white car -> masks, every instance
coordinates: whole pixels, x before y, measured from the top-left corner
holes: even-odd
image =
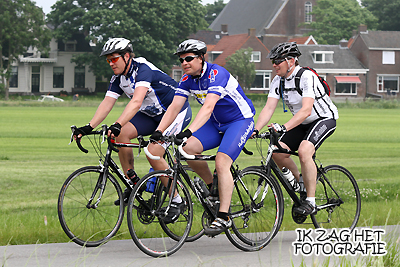
[[[40,102],[56,101],[57,102],[64,102],[64,100],[60,98],[56,97],[52,95],[41,95],[41,97],[37,100]]]

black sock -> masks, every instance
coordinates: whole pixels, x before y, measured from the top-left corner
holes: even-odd
[[[226,220],[224,221],[228,221],[229,220],[228,215],[228,213],[224,212],[222,212],[218,211],[217,216],[217,217]]]

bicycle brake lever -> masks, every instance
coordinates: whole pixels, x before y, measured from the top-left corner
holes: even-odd
[[[102,126],[102,140],[101,144],[103,144],[104,143],[106,139],[105,138],[105,132],[107,131],[107,127],[104,123]]]
[[[69,145],[73,142],[74,139],[73,138],[75,131],[76,127],[77,126],[73,125],[72,124],[71,129],[72,132]]]

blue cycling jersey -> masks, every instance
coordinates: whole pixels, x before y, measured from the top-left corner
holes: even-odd
[[[215,106],[211,118],[220,126],[239,120],[247,118],[252,118],[255,114],[255,109],[250,99],[247,98],[236,79],[224,68],[218,65],[205,62],[202,72],[201,77],[192,77],[194,76],[184,74],[181,79],[175,94],[176,95],[187,97],[191,94],[193,94],[199,103],[203,105],[207,94],[211,93],[219,95],[220,97]]]
[[[130,98],[132,98],[135,88],[142,86],[148,88],[146,95],[139,110],[149,116],[153,117],[161,114],[166,111],[173,99],[178,83],[165,73],[160,70],[144,58],[141,57],[132,59],[132,63],[126,76],[124,75],[114,75],[111,79],[109,87],[106,96],[112,97],[117,99],[124,93]]]

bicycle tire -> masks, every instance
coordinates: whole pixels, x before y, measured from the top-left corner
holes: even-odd
[[[161,189],[165,186],[160,182],[160,177],[170,177],[170,171],[155,171],[145,175],[135,186],[131,194],[128,202],[127,211],[128,225],[129,231],[133,240],[139,249],[146,254],[153,257],[169,256],[179,250],[184,243],[190,231],[193,218],[193,213],[189,191],[184,184],[179,181],[178,192],[185,203],[185,208],[176,222],[166,225],[162,219],[162,215],[161,211],[158,207],[164,207],[168,205],[169,199],[167,189]],[[146,186],[147,182],[153,177],[157,178],[154,192],[150,192],[143,190]],[[182,238],[176,240],[165,233],[164,229],[168,229]],[[162,190],[161,200],[159,194],[159,190]]]
[[[124,214],[124,206],[122,200],[122,191],[116,179],[109,173],[107,180],[108,185],[103,189],[105,190],[97,207],[92,206],[88,209],[87,205],[103,169],[99,166],[87,166],[79,169],[72,173],[65,181],[60,191],[58,199],[58,215],[61,226],[68,237],[77,244],[88,247],[95,247],[105,243],[115,235],[121,226]],[[96,203],[99,196],[99,190],[93,199],[92,204]],[[119,198],[121,202],[119,206],[114,205],[114,201]]]
[[[320,210],[314,215],[310,215],[315,228],[348,228],[352,231],[356,226],[360,216],[361,208],[361,199],[358,185],[351,173],[344,167],[337,165],[330,165],[324,168],[324,174],[326,178],[343,201],[340,205]],[[317,181],[316,194],[316,201],[317,207],[329,203],[334,203],[339,199],[336,195],[319,174]]]
[[[278,232],[282,223],[284,211],[284,204],[283,195],[280,187],[275,178],[269,176],[258,167],[248,167],[240,172],[239,177],[235,179],[235,185],[232,196],[230,211],[230,216],[233,221],[232,227],[225,231],[227,237],[234,246],[244,251],[257,251],[267,246]],[[255,200],[253,205],[251,199]]]
[[[194,193],[193,191],[188,189],[188,190],[191,196],[191,200],[193,208],[193,220],[190,233],[189,234],[185,241],[186,242],[193,242],[197,240],[203,236],[204,234],[204,229],[201,221],[202,219],[202,212],[205,210],[197,197]],[[167,234],[172,238],[177,241],[181,240],[181,236],[174,233],[172,229],[169,229],[168,225],[162,224],[161,224],[166,234]],[[179,179],[177,185],[180,186],[183,182],[187,188],[190,188],[189,187],[185,181],[184,183],[182,177],[180,181]],[[159,194],[161,194],[163,190],[159,190]],[[191,170],[185,170],[189,172]]]

